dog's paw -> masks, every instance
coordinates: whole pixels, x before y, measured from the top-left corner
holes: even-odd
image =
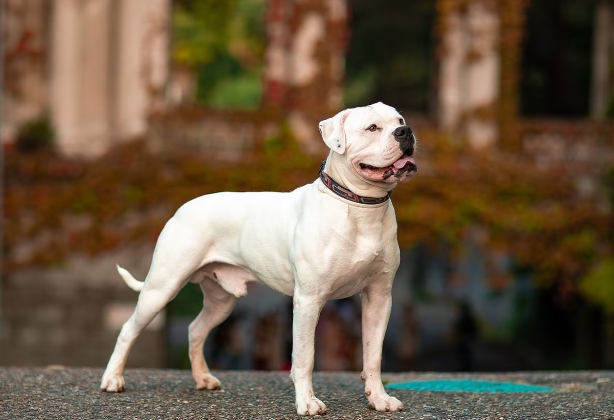
[[[389,412],[397,412],[403,410],[403,405],[397,398],[389,396],[385,392],[380,395],[368,395],[369,408],[374,409],[378,411]]]
[[[202,373],[204,374],[195,375],[194,377],[196,384],[196,388],[200,390],[217,390],[221,389],[221,383],[216,377],[209,373]]]
[[[104,376],[101,383],[100,389],[105,392],[116,393],[125,391],[125,382],[123,376],[119,375],[114,376]]]
[[[296,406],[298,415],[306,415],[304,416],[313,415],[322,415],[326,413],[326,407],[324,403],[318,399],[312,396],[313,397],[301,398],[302,399],[297,398]]]

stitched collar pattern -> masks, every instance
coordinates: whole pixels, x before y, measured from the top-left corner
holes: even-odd
[[[391,195],[389,191],[385,197],[371,197],[359,196],[348,189],[342,186],[329,176],[324,170],[326,161],[323,161],[320,168],[319,173],[320,179],[327,188],[337,195],[349,201],[356,203],[372,205],[383,203],[389,199]]]

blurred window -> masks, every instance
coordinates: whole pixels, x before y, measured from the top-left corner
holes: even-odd
[[[436,75],[434,48],[435,1],[429,0],[387,0],[381,1],[359,0],[350,0],[350,43],[346,59],[346,76],[344,90],[345,106],[358,106],[380,101],[391,104],[402,112],[426,113],[431,111],[434,83]]]
[[[589,106],[595,2],[584,0],[542,0],[529,2],[521,72],[521,93],[520,110],[522,116],[588,117],[589,113]]]

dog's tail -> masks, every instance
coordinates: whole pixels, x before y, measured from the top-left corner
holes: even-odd
[[[129,287],[135,291],[140,292],[143,288],[144,282],[139,281],[137,280],[125,269],[116,264],[117,269],[120,275],[125,282]]]

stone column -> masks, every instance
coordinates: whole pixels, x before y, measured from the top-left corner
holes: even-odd
[[[445,9],[446,15],[439,17],[442,21],[441,48],[441,54],[439,78],[439,90],[438,107],[439,125],[443,128],[449,130],[456,128],[460,124],[464,103],[464,95],[462,79],[465,62],[466,51],[464,35],[463,20],[458,12]]]
[[[285,0],[268,0],[265,18],[266,24],[266,37],[265,66],[263,80],[263,89],[262,106],[266,108],[271,108],[279,111],[283,106],[285,99],[288,81],[288,59],[287,54],[288,46],[289,28],[287,23],[292,10],[292,2]]]
[[[114,110],[113,117],[116,138],[121,140],[145,134],[148,113],[154,108],[162,106],[164,102],[164,91],[168,77],[169,43],[170,24],[169,20],[170,0],[123,0],[118,4],[116,46],[117,55],[114,60],[115,64]]]
[[[55,0],[52,18],[52,31],[51,35],[53,47],[50,59],[51,66],[50,79],[51,90],[50,105],[51,115],[60,149],[74,147],[80,136],[78,125],[80,117],[78,98],[79,98],[79,87],[78,82],[82,62],[79,55],[79,50],[81,43],[81,36],[79,32],[79,10],[78,6],[79,0]]]
[[[595,10],[595,25],[593,51],[593,68],[592,81],[591,104],[591,115],[595,118],[599,119],[604,118],[609,102],[614,99],[614,82],[611,74],[614,63],[614,2],[610,0],[599,0]]]
[[[50,103],[57,132],[60,150],[68,154],[97,155],[106,151],[115,140],[135,137],[146,132],[148,112],[164,104],[164,91],[168,73],[169,47],[169,0],[55,0],[52,24],[53,50],[51,56],[51,79],[52,95]]]
[[[297,140],[307,153],[321,154],[324,150],[318,129],[318,122],[333,115],[340,110],[342,97],[341,93],[344,70],[343,60],[347,35],[347,7],[346,0],[297,0],[291,1],[269,0],[267,19],[267,32],[268,40],[265,56],[264,105],[280,111],[288,121]]]
[[[467,77],[468,84],[467,97],[467,136],[473,146],[479,148],[493,144],[498,139],[498,126],[496,118],[496,104],[499,98],[500,64],[498,50],[499,28],[499,20],[497,11],[493,6],[482,3],[472,3],[469,7],[467,18],[467,26],[469,37],[469,41]]]
[[[64,143],[63,147],[66,153],[98,154],[105,151],[113,134],[111,128],[111,94],[112,90],[111,79],[112,64],[111,49],[111,2],[107,0],[88,0],[79,2],[80,13],[79,32],[78,36],[81,41],[79,48],[80,71],[78,77],[74,82],[78,84],[79,121],[77,125],[80,136]]]
[[[102,153],[106,148],[112,133],[110,128],[111,90],[110,75],[111,67],[110,44],[111,2],[104,0],[55,0],[54,5],[52,25],[51,84],[52,94],[50,103],[60,151],[66,154],[94,155]]]
[[[48,45],[46,34],[47,28],[47,6],[43,0],[6,0],[0,5],[3,15],[2,47],[4,71],[2,89],[2,127],[1,138],[3,142],[14,140],[21,125],[31,120],[40,118],[46,109],[47,97],[47,90],[45,82],[47,70],[46,61]]]
[[[441,37],[442,53],[439,80],[439,123],[442,128],[448,130],[455,130],[466,136],[472,147],[481,148],[492,144],[497,140],[498,132],[496,105],[499,98],[500,67],[498,50],[499,28],[499,17],[494,2],[483,0],[475,0],[467,2],[444,0],[446,7],[442,8],[445,15],[440,17],[442,32]]]

